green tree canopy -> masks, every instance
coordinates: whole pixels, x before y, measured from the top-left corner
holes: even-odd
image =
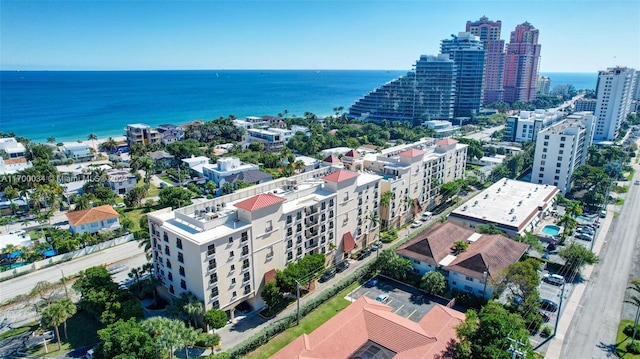
[[[575,273],[579,271],[584,265],[589,264],[596,264],[599,260],[596,254],[595,254],[585,247],[577,243],[573,242],[570,245],[560,249],[558,255],[565,260],[564,269],[565,267],[568,273]]]
[[[383,274],[396,279],[402,279],[406,278],[406,273],[412,269],[411,261],[398,255],[394,250],[390,249],[385,249],[379,253],[379,255],[375,263],[376,266],[381,272]]]
[[[533,354],[532,348],[529,342],[529,333],[520,315],[508,312],[498,301],[489,301],[478,313],[472,309],[466,312],[466,320],[457,327],[456,330],[460,341],[456,353],[456,358],[467,359],[511,359],[511,353],[507,350],[512,343],[507,338],[516,339],[526,344],[519,348]]]
[[[160,358],[160,354],[156,350],[153,339],[147,331],[142,328],[141,324],[134,319],[130,319],[126,321],[121,320],[109,325],[105,328],[98,331],[99,342],[95,349],[94,355],[96,359],[122,358],[128,356],[135,358],[146,358],[153,359]]]
[[[446,280],[440,272],[435,271],[425,273],[421,279],[420,288],[424,290],[428,293],[434,295],[440,295],[444,293],[446,289]]]
[[[218,309],[209,309],[204,315],[203,322],[214,329],[214,330],[222,328],[226,325],[228,320],[226,312],[222,310]]]
[[[167,187],[160,190],[159,195],[159,203],[160,207],[167,207],[178,208],[186,206],[193,204],[191,200],[192,193],[186,189],[179,187]]]
[[[540,283],[540,279],[538,272],[540,264],[536,259],[531,258],[526,260],[514,263],[509,266],[496,278],[494,278],[499,292],[506,290],[511,301],[516,297],[522,298],[522,305],[520,309],[527,312],[532,310],[536,307],[536,303],[539,297],[538,287]]]
[[[204,156],[204,151],[200,147],[200,143],[194,139],[187,139],[182,141],[178,141],[171,143],[166,146],[166,150],[178,160],[180,160],[194,156]]]

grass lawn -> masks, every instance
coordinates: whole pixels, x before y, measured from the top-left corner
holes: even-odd
[[[623,320],[620,324],[617,332],[616,347],[615,352],[620,358],[627,359],[640,359],[640,354],[627,354],[626,349],[627,344],[631,342],[631,338],[624,334],[623,329],[629,324],[633,325],[633,321],[629,320]],[[635,340],[638,342],[638,339]]]
[[[47,343],[49,353],[46,353],[43,345],[32,348],[28,351],[30,355],[37,357],[43,356],[48,357],[55,357],[81,347],[98,343],[97,331],[103,327],[94,317],[85,311],[80,311],[67,321],[68,341],[64,335],[64,325],[61,325],[59,329],[62,340],[61,351],[58,350],[57,339]]]
[[[164,175],[165,176],[159,176],[159,178],[165,182],[166,182],[172,185],[175,185],[175,181],[168,176]]]
[[[615,205],[616,203],[616,205],[620,205],[624,204],[624,199],[620,198],[617,198],[616,201]]]
[[[301,335],[310,333],[323,324],[351,303],[343,297],[345,296],[360,285],[359,281],[348,287],[326,302],[305,317],[300,320],[300,325],[291,328],[273,338],[266,344],[244,357],[249,359],[268,358],[290,343]]]
[[[4,340],[25,333],[29,331],[35,331],[38,327],[39,329],[39,324],[40,323],[36,322],[29,325],[11,329],[4,333],[0,334],[0,340]]]

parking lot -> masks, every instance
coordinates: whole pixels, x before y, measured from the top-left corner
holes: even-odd
[[[389,297],[385,304],[393,308],[392,312],[396,314],[416,322],[420,321],[425,314],[436,304],[447,305],[448,301],[446,299],[430,296],[416,289],[398,282],[382,277],[378,276],[368,282],[364,285],[357,288],[348,295],[347,300],[354,301],[363,296],[374,300],[381,294],[387,293]]]
[[[539,295],[541,299],[548,299],[559,305],[561,301],[562,286],[555,285],[542,281],[539,287]],[[550,316],[550,320],[542,324],[553,329],[555,326],[560,314],[566,308],[566,301],[574,287],[573,283],[566,283],[564,286],[564,295],[562,308],[560,308],[554,312],[546,311]],[[544,342],[547,338],[540,335],[540,331],[530,337],[531,344],[535,347]]]

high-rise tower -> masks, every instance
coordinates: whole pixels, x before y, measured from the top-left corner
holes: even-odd
[[[596,124],[594,134],[594,141],[613,141],[617,137],[620,126],[630,111],[630,104],[633,96],[634,84],[636,78],[634,69],[625,67],[614,67],[603,71],[599,71],[596,92],[597,97],[595,114],[596,118]]]
[[[538,42],[539,31],[526,21],[524,24],[517,25],[515,30],[511,32],[510,42],[507,46],[505,58],[504,76],[503,80],[504,94],[504,101],[512,103],[518,101],[524,102],[533,100],[536,95],[536,90],[538,75],[538,68],[541,46]]]
[[[501,21],[491,21],[484,15],[480,20],[475,22],[467,21],[466,26],[466,31],[480,38],[485,45],[485,63],[484,86],[483,103],[487,104],[502,100],[503,98],[503,82],[504,60],[504,51],[505,41],[500,39],[501,33]]]
[[[462,32],[455,36],[453,34],[451,39],[442,40],[441,45],[441,53],[449,55],[449,58],[454,61],[456,68],[456,76],[455,85],[456,87],[454,107],[454,117],[468,117],[475,113],[479,112],[482,103],[483,95],[483,86],[485,63],[485,51],[483,42],[478,37],[466,32]]]

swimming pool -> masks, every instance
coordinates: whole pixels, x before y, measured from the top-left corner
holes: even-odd
[[[542,230],[541,232],[544,234],[551,236],[556,236],[560,233],[561,227],[554,225],[545,225]]]

